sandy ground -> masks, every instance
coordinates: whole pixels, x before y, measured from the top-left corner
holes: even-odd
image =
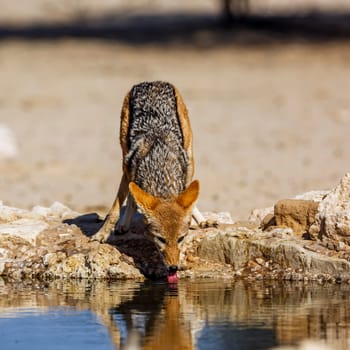
[[[200,179],[202,186],[199,207],[205,211],[229,211],[235,219],[248,217],[251,209],[273,205],[277,200],[315,189],[325,189],[333,187],[344,173],[350,171],[350,41],[290,41],[277,44],[244,45],[226,44],[203,47],[189,44],[169,45],[153,44],[133,45],[115,40],[82,40],[62,37],[56,40],[3,39],[0,43],[0,122],[11,129],[17,141],[19,154],[11,160],[0,160],[0,200],[7,204],[27,208],[37,204],[48,205],[57,200],[79,211],[99,210],[104,213],[112,203],[121,175],[121,154],[118,142],[119,114],[123,97],[134,83],[147,80],[166,80],[175,84],[181,91],[190,113],[194,135],[194,148],[196,163],[195,177]]]

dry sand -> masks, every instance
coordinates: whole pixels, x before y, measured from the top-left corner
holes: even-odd
[[[58,40],[1,40],[0,45],[0,121],[11,129],[18,141],[18,155],[11,160],[0,160],[0,200],[7,204],[27,208],[37,204],[48,205],[57,200],[79,211],[99,210],[104,213],[112,203],[121,175],[121,154],[118,142],[119,114],[123,97],[133,84],[147,80],[168,80],[179,88],[189,109],[193,128],[196,165],[195,177],[201,180],[202,187],[199,208],[205,211],[230,211],[234,219],[247,217],[252,209],[273,205],[277,200],[315,189],[327,189],[334,186],[345,172],[350,171],[350,45],[348,41],[293,41],[282,43],[254,45],[225,44],[200,47],[189,44],[172,44],[164,46],[160,44],[130,45],[119,41],[83,40],[62,37]]]

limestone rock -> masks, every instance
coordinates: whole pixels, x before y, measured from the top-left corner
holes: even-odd
[[[65,220],[66,219],[73,218],[81,214],[78,213],[73,211],[68,207],[59,202],[54,202],[50,207],[34,206],[31,211],[32,215],[37,215],[44,219],[48,220],[49,218]]]
[[[34,242],[38,234],[48,227],[48,224],[40,220],[28,219],[25,218],[23,219],[16,220],[10,223],[4,224],[0,224],[0,234],[6,234],[14,236],[20,237],[32,243]]]
[[[301,200],[313,201],[318,202],[322,201],[328,194],[331,191],[311,191],[295,196],[294,199]]]
[[[274,219],[279,226],[263,231],[256,222],[233,222],[229,214],[223,213],[213,214],[208,212],[204,217],[220,222],[218,227],[199,228],[191,229],[180,246],[180,264],[183,270],[179,272],[180,277],[271,279],[332,281],[333,282],[350,281],[350,248],[347,241],[350,215],[349,210],[349,174],[335,190],[331,191],[320,203],[319,211],[315,214],[318,201],[302,200],[286,200],[276,204]],[[36,278],[41,279],[142,279],[146,277],[163,277],[166,273],[161,255],[154,243],[146,239],[143,233],[145,229],[142,218],[137,217],[127,234],[114,236],[105,244],[89,240],[91,236],[102,226],[102,221],[96,213],[79,215],[58,202],[48,208],[35,206],[31,211],[8,207],[0,203],[0,276],[5,276],[9,279],[19,280]],[[315,216],[315,223],[311,224],[317,237],[328,238],[328,242],[305,240],[293,233],[307,229]],[[255,213],[257,219],[263,216],[261,211]]]
[[[319,203],[311,200],[291,199],[284,199],[286,200],[281,200],[276,203],[274,209],[274,214],[275,222],[276,226],[282,226],[289,227],[293,229],[294,233],[300,236],[308,231],[311,225],[314,223],[316,214],[318,209]]]
[[[16,208],[7,206],[0,202],[0,224],[8,223],[21,219],[32,219],[37,220],[35,219],[40,219],[40,216],[33,213],[27,210],[21,209]]]
[[[325,242],[342,242],[350,246],[350,173],[347,173],[341,180],[339,184],[331,191],[327,195],[320,203],[318,212],[315,218],[315,222],[310,229],[310,235],[314,240],[319,239]]]
[[[204,218],[209,221],[213,222],[217,222],[219,224],[233,224],[234,222],[229,212],[220,212],[216,213],[212,212],[201,212]],[[191,224],[196,225],[192,217],[192,221]]]
[[[276,225],[276,223],[272,221],[269,225],[268,223],[274,215],[275,206],[269,206],[271,207],[256,209],[252,210],[252,211],[248,219],[248,220],[253,221],[260,222],[262,227],[267,226]],[[310,191],[296,196],[292,199],[289,200],[301,200],[318,202],[322,201],[329,192],[330,191]]]
[[[269,215],[273,215],[274,211],[274,207],[273,206],[265,208],[257,209],[255,209],[253,210],[248,218],[249,221],[254,221],[260,223],[264,220],[265,217]]]
[[[264,230],[268,229],[269,227],[276,226],[276,220],[274,214],[270,213],[271,214],[268,214],[261,220],[260,227]]]
[[[96,249],[88,249],[81,252],[76,252],[69,256],[60,256],[58,251],[55,256],[51,256],[46,259],[48,266],[45,276],[50,277],[60,276],[60,278],[97,279],[128,279],[132,277],[134,279],[141,279],[143,278],[140,272],[126,262],[121,259],[121,253],[113,247],[105,244],[99,244]]]
[[[113,279],[143,279],[143,275],[135,266],[133,260],[126,257],[115,247],[108,244],[101,244],[97,242],[93,242],[75,225],[69,225],[63,222],[67,218],[78,215],[65,206],[56,202],[50,208],[36,207],[29,211],[0,205],[0,216],[2,220],[0,226],[0,275],[5,276],[11,279],[20,280],[26,278],[38,278],[43,279],[66,278]]]
[[[55,220],[71,218],[75,217],[79,215],[79,213],[73,211],[69,208],[58,202],[54,202],[50,207],[35,206],[32,210],[26,210],[8,206],[4,205],[2,201],[0,201],[0,224],[7,223],[12,223],[16,220],[22,219],[39,220],[47,221],[51,219]]]
[[[317,252],[312,245],[313,241],[305,241],[291,234],[290,228],[282,229],[278,229],[279,231],[283,230],[286,232],[281,236],[277,235],[273,232],[262,233],[260,230],[256,230],[247,238],[242,237],[242,232],[236,228],[235,229],[223,231],[216,231],[201,240],[198,245],[198,255],[201,260],[232,266],[235,273],[239,272],[243,275],[252,277],[257,276],[257,270],[251,270],[251,262],[257,262],[260,266],[264,265],[260,262],[263,260],[267,263],[259,272],[261,278],[276,279],[295,279],[299,280],[304,278],[313,279],[319,278],[324,279],[329,278],[326,276],[337,276],[344,280],[350,280],[350,263],[343,259],[338,258],[336,255],[330,256],[328,248],[320,247]]]

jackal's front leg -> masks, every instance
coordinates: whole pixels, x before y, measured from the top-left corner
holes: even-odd
[[[115,228],[120,216],[120,209],[128,193],[128,180],[125,174],[123,174],[119,187],[117,195],[110,210],[105,219],[103,225],[98,232],[91,237],[91,239],[101,242],[106,242],[111,234],[114,232]]]
[[[122,234],[128,232],[130,228],[132,220],[137,208],[136,204],[130,192],[127,199],[127,203],[124,215],[119,219],[118,223],[116,228],[117,232]]]

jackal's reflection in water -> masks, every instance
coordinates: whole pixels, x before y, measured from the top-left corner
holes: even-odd
[[[165,284],[156,284],[144,283],[136,293],[132,299],[110,310],[110,314],[120,330],[120,349],[151,349],[155,350],[160,349],[193,349],[193,345],[191,330],[191,322],[186,316],[181,307],[180,300],[177,287]]]
[[[175,290],[165,283],[145,282],[119,282],[115,283],[87,282],[67,282],[57,281],[49,284],[40,283],[29,285],[14,283],[0,283],[0,315],[11,312],[14,318],[21,308],[30,308],[44,314],[52,307],[69,306],[77,310],[91,310],[97,315],[101,323],[105,326],[116,349],[210,349],[209,344],[213,343],[213,349],[230,349],[233,341],[237,349],[266,349],[278,344],[289,344],[305,339],[317,339],[344,350],[349,348],[350,332],[350,285],[326,285],[295,283],[253,283],[214,281],[181,281]]]

